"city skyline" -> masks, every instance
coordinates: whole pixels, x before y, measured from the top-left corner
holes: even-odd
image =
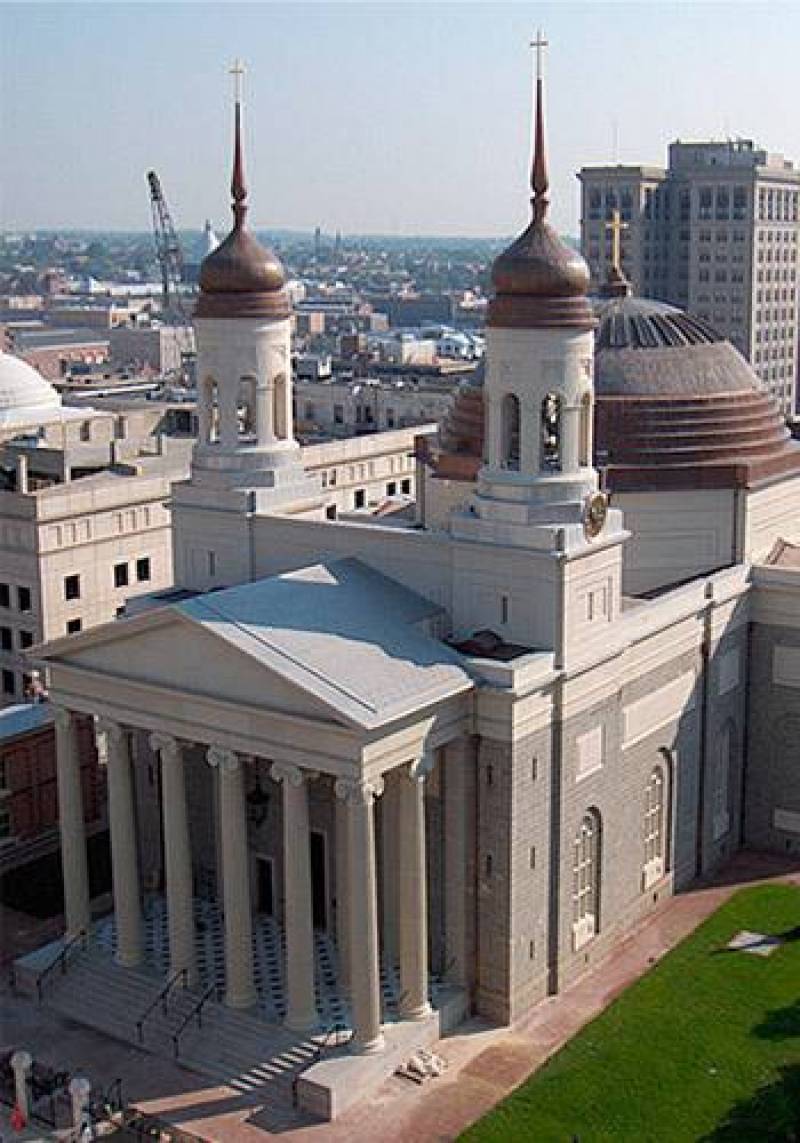
[[[590,162],[663,162],[666,144],[676,138],[748,137],[795,160],[800,156],[800,131],[783,90],[800,26],[800,9],[788,4],[726,6],[723,23],[720,5],[601,4],[595,5],[234,5],[141,3],[106,6],[83,4],[2,6],[2,128],[5,156],[0,225],[7,230],[41,228],[148,229],[150,212],[143,173],[158,170],[179,228],[197,229],[208,216],[219,230],[227,226],[232,87],[228,70],[237,56],[246,63],[245,106],[246,158],[254,227],[356,233],[492,237],[512,232],[525,218],[530,141],[532,59],[528,44],[541,24],[551,45],[545,67],[553,223],[563,232],[578,233],[578,167]],[[758,14],[758,54],[754,55],[754,14]]]

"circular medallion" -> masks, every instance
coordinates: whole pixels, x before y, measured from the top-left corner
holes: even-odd
[[[589,538],[596,538],[602,530],[606,521],[608,510],[608,496],[602,492],[596,492],[587,497],[584,506],[583,521],[585,534]]]

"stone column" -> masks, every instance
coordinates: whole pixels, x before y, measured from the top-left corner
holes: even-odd
[[[256,440],[259,446],[265,446],[274,442],[275,436],[273,423],[274,405],[274,391],[271,373],[262,371],[256,380],[254,394],[254,413]],[[267,371],[271,365],[271,357],[268,356]]]
[[[207,760],[219,773],[219,791],[226,962],[226,1004],[233,1008],[247,1008],[254,1005],[257,998],[253,974],[252,912],[248,859],[248,841],[243,764],[235,752],[213,745],[207,752]]]
[[[348,880],[350,919],[350,957],[351,1005],[353,1020],[353,1036],[350,1043],[351,1051],[362,1053],[382,1050],[384,1042],[381,1027],[381,1002],[377,912],[374,823],[374,798],[383,792],[383,779],[373,781],[340,779],[336,784],[336,794],[346,802],[348,817]]]
[[[198,444],[205,445],[211,443],[212,429],[212,383],[207,379],[201,379],[197,387]]]
[[[91,918],[85,829],[80,762],[74,713],[64,708],[57,708],[56,713],[57,780],[65,907],[66,935],[70,939],[89,927]]]
[[[72,1109],[73,1129],[78,1139],[80,1136],[84,1112],[89,1102],[91,1093],[91,1083],[86,1077],[76,1076],[70,1080],[68,1088],[72,1103]]]
[[[15,1102],[25,1124],[27,1124],[30,1114],[28,1086],[28,1078],[33,1062],[31,1054],[25,1050],[18,1050],[11,1056],[10,1065],[14,1075],[15,1089]]]
[[[341,799],[336,798],[335,805],[336,878],[336,935],[338,956],[339,982],[343,991],[348,993],[350,986],[350,953],[349,887],[347,873],[348,868],[347,821],[347,807]]]
[[[217,402],[219,421],[218,437],[222,449],[231,450],[238,448],[239,433],[238,413],[240,381],[227,378],[225,382],[217,384]]]
[[[150,736],[150,746],[160,753],[167,906],[171,973],[186,969],[191,983],[194,976],[194,959],[193,885],[190,840],[185,785],[183,750],[181,744],[171,735],[155,733]]]
[[[398,863],[398,927],[401,995],[400,1011],[407,1019],[422,1019],[430,1013],[428,998],[428,958],[426,856],[424,783],[434,761],[431,754],[411,763],[401,776],[399,784],[399,821],[398,838],[402,861]]]
[[[387,775],[385,779],[385,789],[381,801],[381,847],[382,943],[384,961],[387,967],[396,964],[398,955],[397,928],[398,901],[397,896],[399,855],[401,851],[398,836],[399,814],[399,784],[394,775]]]
[[[106,735],[107,748],[108,801],[116,932],[117,936],[116,960],[121,966],[129,967],[139,964],[142,958],[142,925],[132,776],[127,736],[121,725],[101,718],[97,729]]]
[[[316,776],[291,764],[273,763],[271,777],[283,785],[283,820],[286,953],[286,968],[288,999],[285,1025],[292,1031],[308,1031],[319,1024],[315,995],[315,969],[307,779]]]

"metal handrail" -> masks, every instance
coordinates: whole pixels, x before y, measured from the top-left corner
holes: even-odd
[[[163,1014],[167,1015],[167,999],[170,992],[177,982],[182,978],[184,988],[188,983],[188,968],[184,967],[177,970],[167,981],[136,1022],[138,1043],[143,1043],[143,1027],[146,1020],[157,1005],[161,1002],[163,1006]]]
[[[42,987],[45,979],[56,967],[60,965],[62,974],[66,974],[68,956],[72,949],[80,942],[85,945],[88,930],[82,929],[66,942],[55,957],[36,977],[36,986],[38,1002],[42,1002],[43,991]]]
[[[202,1010],[207,1001],[217,992],[217,986],[212,983],[198,1000],[176,1029],[172,1036],[174,1055],[177,1060],[179,1053],[179,1045],[180,1037],[192,1019],[196,1016],[198,1023],[198,1028],[202,1028]]]

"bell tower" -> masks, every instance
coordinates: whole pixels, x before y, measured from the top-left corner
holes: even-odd
[[[224,241],[202,261],[199,279],[200,291],[194,317],[197,351],[198,440],[193,450],[190,481],[175,486],[173,504],[175,583],[198,590],[235,583],[251,578],[245,556],[251,546],[241,534],[253,513],[283,512],[319,514],[321,497],[317,481],[305,473],[299,444],[294,437],[291,362],[291,307],[284,268],[275,253],[259,243],[246,226],[248,206],[244,173],[241,86],[243,68],[237,63],[232,70],[235,81],[233,166],[231,185],[234,226]]]
[[[564,244],[547,220],[549,184],[545,143],[542,53],[546,43],[540,32],[532,45],[536,50],[536,64],[531,216],[528,226],[494,262],[491,274],[495,292],[488,309],[484,403],[484,456],[473,498],[450,519],[453,538],[504,549],[494,553],[498,575],[508,581],[497,602],[483,583],[471,593],[465,568],[461,624],[486,626],[512,641],[553,647],[568,628],[567,617],[556,613],[566,602],[563,579],[568,561],[579,556],[588,570],[587,556],[604,550],[603,590],[589,606],[592,615],[615,615],[614,599],[620,594],[618,568],[609,574],[611,565],[619,565],[619,543],[624,537],[621,513],[609,508],[592,461],[594,343],[595,317],[588,298],[589,270],[579,252]],[[518,549],[527,549],[526,561],[514,572]],[[544,585],[556,588],[548,601]],[[612,558],[606,549],[617,546]]]

